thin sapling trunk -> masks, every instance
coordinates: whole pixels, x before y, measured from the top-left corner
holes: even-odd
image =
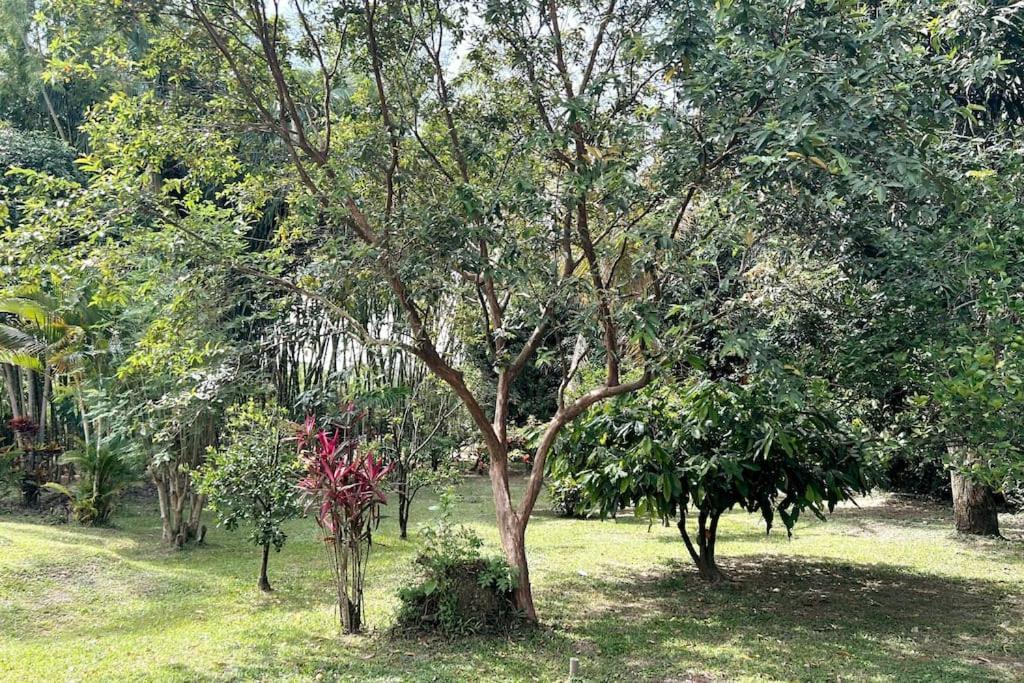
[[[268,564],[270,549],[270,543],[266,543],[262,545],[262,557],[259,581],[259,587],[262,592],[272,592],[272,588],[269,582],[268,575]]]

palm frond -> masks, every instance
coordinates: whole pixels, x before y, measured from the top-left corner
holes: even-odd
[[[28,297],[5,297],[0,299],[0,313],[8,313],[43,328],[51,324],[53,317],[49,310],[42,304]]]
[[[38,357],[24,352],[0,349],[0,363],[5,363],[33,371],[42,372],[44,368],[42,363]]]
[[[9,325],[0,324],[0,350],[24,353],[31,355],[36,355],[45,351],[47,347],[42,342],[32,335],[25,331]]]

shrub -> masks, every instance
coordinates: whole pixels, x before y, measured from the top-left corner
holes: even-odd
[[[553,511],[556,515],[569,518],[583,518],[587,516],[588,509],[584,497],[583,487],[573,476],[567,475],[551,480],[548,484],[547,488]]]
[[[45,133],[34,131],[23,131],[6,124],[0,123],[0,185],[15,183],[13,179],[3,176],[12,167],[23,168],[65,178],[75,178],[79,173],[74,164],[74,151],[59,140]]]
[[[425,543],[415,562],[421,568],[422,577],[416,584],[402,588],[399,593],[401,605],[398,617],[398,627],[412,631],[435,631],[450,636],[509,631],[519,620],[513,599],[517,578],[512,567],[501,557],[485,556],[481,553],[482,541],[475,533],[465,527],[452,525],[452,494],[449,490],[441,496],[441,514],[436,524],[420,530]]]
[[[105,525],[116,507],[117,499],[131,481],[137,477],[138,469],[133,454],[123,441],[115,439],[67,453],[60,461],[64,464],[74,465],[80,476],[78,483],[70,488],[54,482],[45,483],[45,488],[65,495],[69,501],[73,518],[83,525]]]
[[[5,497],[17,489],[19,480],[19,473],[16,466],[16,462],[19,452],[14,450],[0,453],[0,499]]]
[[[382,465],[371,453],[363,448],[352,427],[359,418],[351,407],[344,417],[343,426],[332,433],[317,428],[315,418],[308,417],[299,435],[299,453],[306,473],[299,486],[316,512],[315,518],[323,533],[334,578],[342,627],[345,633],[359,633],[362,627],[365,570],[370,548],[371,533],[379,522],[379,506],[387,502],[380,486],[391,468]]]
[[[870,489],[870,472],[858,439],[835,416],[819,408],[825,399],[799,375],[767,373],[747,375],[744,382],[693,377],[678,386],[655,386],[597,407],[571,426],[559,446],[550,469],[556,477],[573,476],[581,484],[585,503],[604,517],[633,505],[636,514],[667,522],[675,517],[684,546],[704,579],[715,582],[724,578],[715,561],[718,520],[725,511],[737,507],[762,516],[769,531],[777,516],[790,532],[803,510],[822,518],[840,502]],[[688,527],[688,516],[696,513],[696,535]]]

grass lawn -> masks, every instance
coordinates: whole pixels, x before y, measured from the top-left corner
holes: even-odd
[[[421,642],[391,636],[397,588],[411,578],[416,541],[399,541],[395,519],[387,519],[375,539],[368,577],[368,636],[339,637],[325,561],[312,520],[293,521],[285,551],[271,557],[272,596],[256,590],[257,550],[243,543],[242,536],[211,527],[206,546],[180,552],[160,548],[155,502],[135,501],[116,518],[116,528],[98,529],[48,525],[33,517],[0,517],[0,679],[9,681],[202,680],[304,680],[417,681],[565,680],[570,656],[580,657],[582,680],[718,681],[725,680],[890,681],[1024,680],[1024,519],[1002,518],[1011,541],[957,539],[944,509],[879,497],[840,511],[827,524],[803,519],[791,541],[783,532],[766,537],[757,519],[737,512],[722,519],[720,549],[722,566],[739,582],[715,588],[705,587],[682,559],[684,551],[675,530],[628,519],[607,522],[563,520],[550,515],[543,501],[529,528],[528,542],[537,606],[545,626],[521,638]],[[464,482],[456,514],[496,547],[487,480],[476,476]],[[428,520],[432,500],[423,495],[412,523]]]

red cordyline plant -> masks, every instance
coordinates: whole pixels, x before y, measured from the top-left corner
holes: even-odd
[[[8,425],[13,432],[20,434],[33,435],[38,431],[38,425],[32,418],[20,416],[9,420]]]
[[[359,419],[354,407],[350,405],[345,414],[345,426],[329,431],[318,427],[315,416],[307,417],[298,436],[300,456],[307,472],[298,485],[308,500],[308,509],[315,510],[316,521],[324,533],[324,540],[335,581],[341,622],[344,633],[357,633],[362,629],[363,609],[363,587],[372,531],[380,520],[379,506],[387,503],[381,486],[391,467],[385,466],[353,436],[352,424]]]

